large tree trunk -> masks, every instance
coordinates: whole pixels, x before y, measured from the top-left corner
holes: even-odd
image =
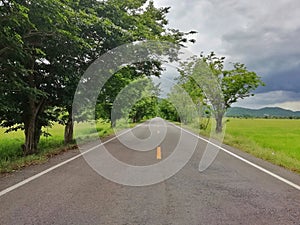
[[[41,126],[38,122],[38,117],[42,108],[43,108],[44,102],[45,101],[41,101],[37,106],[33,100],[29,100],[29,106],[27,110],[24,122],[25,143],[22,146],[24,155],[28,155],[37,153],[38,151],[38,144],[40,139],[41,133]]]
[[[69,112],[69,115],[68,120],[65,126],[64,135],[64,144],[69,144],[73,142],[74,125],[73,119],[72,117],[72,113]]]
[[[223,113],[219,113],[217,114],[215,120],[216,118],[216,133],[221,133],[223,128],[223,122],[222,124],[224,114]]]
[[[27,96],[28,100],[28,104],[24,108],[24,124],[25,142],[22,146],[23,150],[23,153],[26,155],[34,154],[38,152],[38,145],[40,138],[42,132],[41,131],[42,126],[39,122],[39,116],[43,110],[44,108],[46,99],[42,98],[38,99],[38,95],[31,95],[31,94]],[[34,89],[36,88],[35,79],[35,74],[31,72],[28,76],[28,83],[30,88]],[[33,72],[34,70],[35,63],[33,58],[29,58],[27,62],[27,65]]]
[[[37,153],[37,150],[38,140],[36,137],[36,118],[34,118],[34,116],[31,117],[27,119],[29,120],[25,121],[25,142],[23,146],[23,151],[25,155],[29,155],[32,154]]]

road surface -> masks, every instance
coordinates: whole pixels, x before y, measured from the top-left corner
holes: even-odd
[[[139,187],[124,186],[106,179],[101,176],[91,168],[82,156],[78,156],[79,152],[74,150],[54,158],[44,165],[30,167],[5,177],[0,178],[0,225],[13,224],[108,224],[117,225],[134,224],[138,225],[149,224],[175,224],[182,225],[205,224],[300,224],[300,191],[291,185],[276,178],[223,151],[219,153],[211,166],[203,172],[199,172],[198,167],[207,143],[201,139],[197,139],[198,143],[191,159],[179,172],[170,178],[157,184]],[[166,136],[162,143],[151,151],[141,152],[126,148],[118,139],[107,140],[105,147],[114,157],[123,162],[137,166],[151,165],[163,161],[171,155],[181,135],[185,134],[185,149],[190,148],[189,143],[193,143],[196,137],[170,124],[166,124]],[[278,176],[287,180],[296,185],[300,185],[300,176],[268,163],[250,156],[235,149],[225,146],[230,151]],[[150,135],[149,126],[155,126],[159,135],[161,127],[159,122],[154,120],[136,128],[132,131],[137,137],[145,139]],[[93,146],[93,142],[85,147],[89,149]],[[30,182],[19,183],[28,178]],[[66,164],[66,160],[76,156]],[[90,152],[101,151],[97,148]],[[31,177],[42,172],[38,177]],[[54,165],[60,165],[54,169]],[[124,170],[119,172],[124,174]]]

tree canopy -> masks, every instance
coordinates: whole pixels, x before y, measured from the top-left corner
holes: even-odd
[[[180,68],[181,78],[178,80],[181,85],[190,95],[195,103],[202,102],[203,105],[209,105],[216,120],[216,132],[218,133],[222,132],[222,120],[227,109],[234,103],[241,99],[254,95],[253,91],[259,86],[264,84],[259,76],[254,71],[249,71],[245,65],[240,63],[232,63],[232,69],[225,69],[225,57],[218,57],[213,51],[209,55],[205,56],[202,53],[199,57],[195,56],[187,61],[182,63]]]
[[[169,8],[156,8],[152,1],[140,0],[127,0],[123,1],[113,0],[102,1],[92,0],[37,0],[33,1],[25,0],[2,0],[0,4],[0,24],[1,28],[0,39],[0,86],[1,90],[0,103],[0,126],[9,127],[8,131],[19,129],[23,129],[25,134],[25,141],[23,147],[24,155],[38,152],[37,146],[41,135],[41,128],[59,120],[59,115],[63,111],[67,112],[66,117],[59,121],[66,125],[65,136],[65,141],[69,142],[72,138],[73,132],[72,103],[75,90],[80,77],[90,64],[102,54],[122,44],[140,40],[161,40],[179,44],[187,41],[184,33],[174,29],[165,28],[168,22],[166,18]],[[113,99],[115,92],[128,83],[128,80],[144,75],[135,71],[138,65],[125,69],[107,84],[107,91],[111,85],[114,90],[105,92],[107,98]],[[147,70],[156,71],[157,67],[152,63]],[[103,101],[100,103],[109,105],[111,101]]]

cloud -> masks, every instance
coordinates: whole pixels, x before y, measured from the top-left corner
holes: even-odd
[[[257,89],[257,93],[274,91],[279,90],[295,92],[300,92],[300,66],[296,67],[291,67],[291,69],[287,69],[286,71],[277,71],[275,70],[271,72],[267,76],[263,77],[264,82],[266,83],[266,87],[261,87]]]
[[[288,109],[294,111],[300,111],[300,101],[297,102],[293,101],[295,102],[291,101],[288,101],[288,102],[273,104],[275,105],[269,105],[269,107],[278,107]]]
[[[233,104],[233,106],[237,106],[241,107],[250,108],[256,109],[266,107],[280,107],[288,109],[295,111],[300,111],[300,93],[295,92],[281,91],[274,91],[270,92],[257,94],[254,96],[244,99],[238,101],[237,103]]]
[[[161,77],[156,77],[152,76],[151,78],[155,84],[156,85],[160,84],[159,85],[160,91],[161,89],[160,96],[158,97],[165,98],[166,98],[170,92],[173,87],[173,86],[177,85],[176,77],[177,79],[180,75],[177,69],[177,68],[172,65],[168,65],[164,64],[165,71],[163,72]]]
[[[242,0],[188,0],[184,1],[174,0],[153,0],[159,6],[171,6],[170,14],[168,16],[170,23],[169,27],[178,28],[183,31],[195,30],[199,32],[195,37],[197,41],[196,45],[189,45],[189,49],[197,55],[203,50],[206,54],[213,50],[219,55],[226,56],[228,61],[244,63],[249,69],[258,73],[266,84],[266,87],[262,87],[257,90],[257,93],[272,93],[277,91],[296,92],[300,92],[300,21],[299,17],[300,5],[300,1],[296,0],[254,0],[250,1]],[[278,102],[282,102],[279,95],[276,98]],[[293,102],[293,99],[284,99],[288,102]],[[255,98],[258,99],[260,95]]]

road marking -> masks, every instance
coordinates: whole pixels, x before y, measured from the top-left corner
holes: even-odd
[[[162,158],[161,149],[160,145],[158,148],[157,146],[157,154],[156,158],[159,160],[163,159]]]
[[[18,183],[1,191],[0,192],[0,197],[26,184],[52,171],[88,153],[94,150],[99,147],[108,143],[127,133],[136,128],[143,126],[143,124],[140,124],[140,125],[125,131],[106,141],[85,151],[85,152],[79,154],[67,160],[47,169]],[[300,186],[282,177],[267,170],[262,167],[255,164],[229,151],[224,148],[213,143],[206,139],[199,136],[176,125],[171,123],[168,123],[194,136],[216,147],[234,157],[241,160],[242,161],[271,176],[293,187],[298,190],[300,190]]]
[[[202,140],[218,148],[228,154],[244,162],[249,165],[250,165],[263,172],[283,182],[296,189],[300,191],[300,186],[278,175],[256,164],[251,162],[236,154],[220,146],[215,144],[204,138],[191,132],[180,127],[174,124],[170,123],[172,125],[184,131],[185,132],[190,134],[197,138]]]
[[[22,186],[44,175],[76,159],[94,150],[99,147],[108,143],[129,132],[134,129],[139,127],[143,125],[141,124],[140,124],[136,126],[135,127],[124,131],[110,139],[89,149],[69,159],[58,164],[43,171],[24,180],[1,191],[0,192],[0,197]]]

